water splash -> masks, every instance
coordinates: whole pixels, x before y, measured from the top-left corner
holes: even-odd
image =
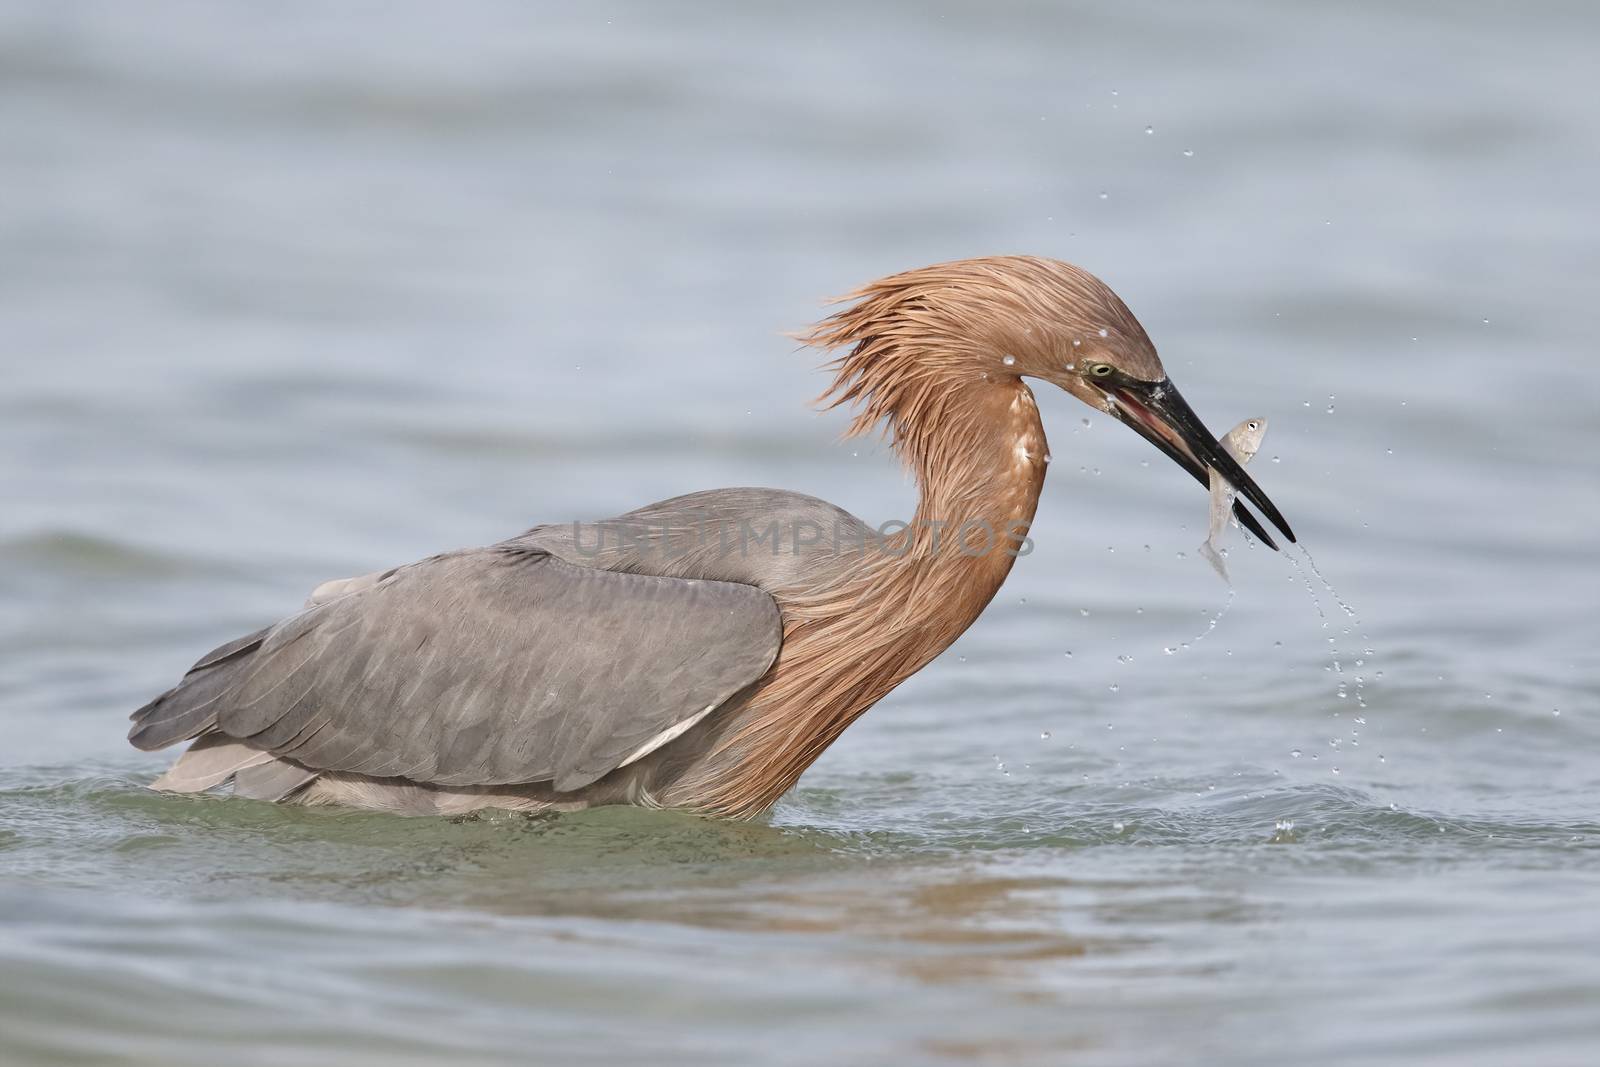
[[[1320,570],[1308,548],[1297,546],[1312,574],[1353,626],[1361,630],[1360,637],[1362,644],[1360,654],[1354,656],[1354,668],[1365,669],[1368,665],[1368,660],[1375,656],[1371,641],[1355,608],[1339,594]],[[1354,694],[1358,708],[1367,708],[1364,690],[1366,682],[1365,674],[1354,675]],[[1348,624],[1343,631],[1348,636],[1351,628]]]
[[[1236,598],[1236,591],[1230,587],[1225,601],[1221,608],[1211,615],[1205,628],[1187,641],[1180,642],[1177,646],[1165,646],[1162,650],[1163,654],[1172,655],[1188,650],[1191,646],[1205,640],[1215,630],[1231,608]]]
[[[1369,706],[1366,696],[1366,668],[1375,651],[1355,608],[1339,594],[1319,569],[1309,551],[1302,546],[1293,546],[1299,550],[1287,549],[1283,554],[1293,567],[1305,588],[1319,617],[1321,629],[1327,633],[1329,664],[1324,668],[1335,675],[1335,696],[1342,701],[1354,698],[1356,706],[1349,741],[1350,748],[1360,748],[1360,729],[1368,724],[1364,712]],[[1337,636],[1331,632],[1337,619],[1331,616],[1316,588],[1317,584],[1345,618]],[[1346,642],[1358,630],[1360,645],[1353,648]],[[1329,744],[1337,750],[1342,742],[1335,737]],[[1346,672],[1347,661],[1353,669]],[[1385,762],[1380,753],[1379,762]],[[1333,773],[1341,773],[1335,767]]]

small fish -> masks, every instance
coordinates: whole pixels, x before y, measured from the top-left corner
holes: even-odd
[[[1229,522],[1236,493],[1235,488],[1215,470],[1209,470],[1210,499],[1210,521],[1208,537],[1199,550],[1200,555],[1206,558],[1224,581],[1229,581],[1222,555],[1219,551],[1219,540]],[[1251,460],[1258,450],[1267,428],[1267,419],[1254,418],[1243,421],[1219,439],[1219,443],[1243,467]]]

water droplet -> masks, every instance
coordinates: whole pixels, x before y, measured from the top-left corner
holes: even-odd
[[[1193,149],[1187,149],[1182,152],[1184,157],[1193,157],[1194,153]]]
[[[1291,750],[1290,754],[1292,758],[1299,758],[1303,755],[1302,750],[1296,748]]]
[[[1102,338],[1108,337],[1108,329],[1103,327],[1098,330],[1098,336]]]
[[[1562,714],[1559,708],[1557,708],[1552,710],[1552,715],[1558,717]]]
[[[1115,693],[1119,692],[1119,686],[1116,682],[1109,685],[1109,692]]]
[[[1276,455],[1275,455],[1270,458],[1272,463],[1276,464],[1281,462],[1281,457]]]
[[[1118,662],[1126,664],[1132,662],[1132,657],[1125,654],[1119,654],[1117,657]]]
[[[1378,758],[1379,758],[1380,763],[1386,762],[1386,758],[1383,754],[1379,754]]]
[[[1067,650],[1063,653],[1065,658],[1072,658],[1073,654],[1072,650]]]
[[[1113,824],[1113,831],[1120,834],[1125,830],[1125,824],[1120,821],[1115,821]]]
[[[1052,736],[1051,731],[1045,730],[1041,731],[1040,738],[1042,740],[1050,740]]]
[[[1336,767],[1331,768],[1333,774],[1337,775],[1341,773],[1340,768]]]
[[[1489,325],[1491,320],[1487,318],[1482,318],[1482,325]]]
[[[1171,646],[1167,646],[1162,649],[1164,654],[1168,655],[1172,655],[1176,653],[1177,649]]]
[[[1108,192],[1104,191],[1100,191],[1098,195],[1098,199],[1104,200],[1108,199]]]
[[[1090,617],[1090,610],[1085,608],[1080,608],[1080,616],[1085,617]]]
[[[1155,132],[1153,126],[1147,125],[1144,129],[1145,135],[1151,135]]]
[[[1002,359],[1003,364],[1007,366],[1011,366],[1015,364],[1016,360],[1013,355],[1007,354]]]

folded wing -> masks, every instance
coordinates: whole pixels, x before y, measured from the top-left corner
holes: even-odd
[[[204,734],[219,736],[320,771],[342,771],[453,787],[549,782],[560,792],[582,788],[670,737],[764,675],[782,643],[780,612],[769,594],[744,584],[610,572],[573,565],[537,549],[510,544],[434,557],[317,601],[282,623],[223,646],[200,660],[179,685],[134,713],[130,741],[148,750]]]

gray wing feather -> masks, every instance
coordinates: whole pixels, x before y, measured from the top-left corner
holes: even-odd
[[[199,723],[310,768],[457,786],[551,782],[560,792],[580,788],[607,774],[652,738],[728,699],[767,672],[781,644],[781,618],[771,595],[749,585],[612,572],[577,566],[527,546],[506,545],[440,556],[389,572],[381,580],[319,603],[257,636],[242,640],[230,657],[197,665],[182,685],[142,709],[131,737],[144,748],[179,740],[174,731]]]
[[[223,645],[204,656],[188,671],[180,685],[149,702],[129,716],[135,723],[128,738],[137,748],[154,749],[198,735],[214,725],[217,701],[228,691],[233,675],[230,666],[256,651],[272,628],[266,628]]]

